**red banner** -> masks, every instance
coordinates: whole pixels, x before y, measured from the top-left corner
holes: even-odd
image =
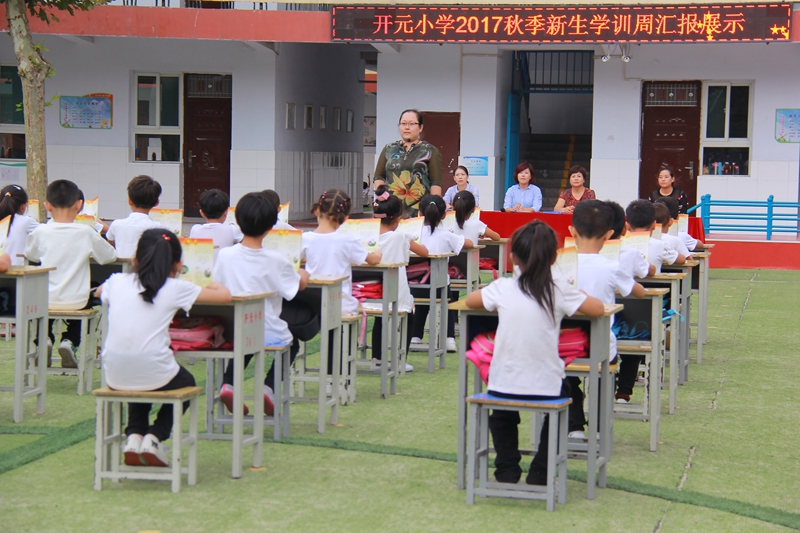
[[[332,41],[402,42],[551,43],[655,42],[725,42],[790,41],[791,4],[749,4],[744,5],[681,5],[546,7],[542,6],[511,7],[507,6],[468,7],[459,5],[447,6],[337,6],[332,9]]]

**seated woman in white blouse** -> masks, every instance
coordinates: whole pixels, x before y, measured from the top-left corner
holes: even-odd
[[[514,174],[514,180],[517,184],[510,187],[506,193],[503,207],[504,211],[519,212],[537,212],[541,210],[542,204],[542,194],[540,189],[532,183],[535,181],[535,172],[531,164],[527,162],[522,162],[516,168]]]

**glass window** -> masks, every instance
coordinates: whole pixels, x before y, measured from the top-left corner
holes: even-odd
[[[137,82],[137,125],[152,126],[159,126],[156,119],[158,107],[157,100],[157,76],[139,76]]]
[[[703,174],[710,175],[748,175],[749,171],[749,147],[705,147],[703,150]]]
[[[706,138],[725,138],[725,118],[727,103],[727,86],[709,86],[708,91],[707,120],[707,125]]]
[[[750,114],[751,98],[750,100],[751,85],[724,83],[716,83],[705,86],[705,108],[702,145],[702,175],[749,175],[749,161],[751,150],[749,135]]]
[[[173,77],[161,76],[161,83],[160,91],[161,99],[161,117],[160,126],[179,126],[179,77]]]
[[[135,135],[135,161],[180,161],[180,135],[139,134]]]
[[[21,133],[0,133],[0,159],[26,159],[26,155],[25,134]]]
[[[7,124],[24,124],[24,114],[22,110],[22,87],[16,66],[2,66],[0,69],[0,123]]]
[[[729,133],[729,138],[748,138],[748,132],[749,96],[749,86],[732,86],[730,89],[730,110]]]
[[[180,75],[136,74],[136,124],[133,128],[134,142],[132,157],[134,161],[152,161],[179,162],[181,158],[181,93],[182,87]]]

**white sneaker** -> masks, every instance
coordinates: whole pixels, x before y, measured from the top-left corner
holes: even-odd
[[[448,337],[446,340],[446,348],[447,352],[455,352],[459,351],[457,346],[454,338]]]
[[[142,441],[140,449],[141,458],[146,465],[153,466],[165,467],[169,466],[169,461],[167,453],[168,449],[167,447],[160,443],[158,438],[151,434],[147,434]]]
[[[406,363],[405,366],[405,372],[412,372],[414,369],[414,367],[410,364]]]
[[[382,360],[374,358],[371,361],[370,371],[380,371],[382,363]]]
[[[61,368],[78,368],[78,363],[76,357],[77,349],[70,340],[64,339],[59,346],[58,351],[62,361]]]
[[[126,443],[122,446],[121,450],[124,455],[124,464],[130,466],[141,466],[146,464],[141,457],[140,452],[143,439],[142,435],[138,434],[132,434],[127,437]]]
[[[573,431],[569,432],[568,437],[569,439],[576,440],[588,441],[588,440],[584,431],[582,430],[576,430],[578,431]]]
[[[615,402],[615,403],[620,404],[628,404],[629,402],[630,401],[623,398],[617,398]]]
[[[412,337],[410,341],[410,344],[422,344],[422,339],[419,337]]]

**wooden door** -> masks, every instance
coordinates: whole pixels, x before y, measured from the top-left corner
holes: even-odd
[[[673,169],[675,180],[674,186],[685,191],[690,205],[696,204],[697,188],[697,177],[699,173],[700,123],[700,108],[701,82],[647,82],[643,84],[643,102],[641,144],[641,157],[639,183],[639,198],[646,198],[654,190],[658,188],[657,177],[661,168],[666,167]]]
[[[442,156],[442,195],[454,182],[453,174],[458,164],[458,159],[460,151],[460,112],[433,112],[423,111],[424,127],[421,137],[438,148]]]
[[[184,81],[184,215],[188,217],[199,217],[199,197],[205,190],[217,188],[230,195],[230,164],[232,107],[231,76],[199,74],[186,74]]]

